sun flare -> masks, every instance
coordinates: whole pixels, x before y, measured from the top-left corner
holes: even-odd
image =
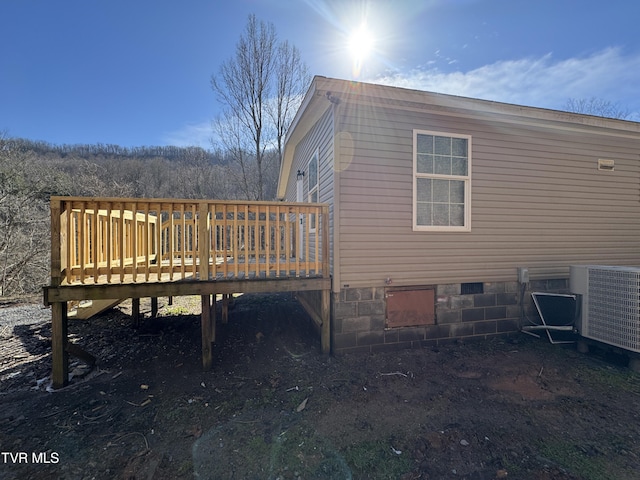
[[[364,23],[357,29],[352,32],[348,39],[348,49],[353,59],[353,66],[352,68],[354,77],[358,77],[361,76],[364,63],[366,59],[370,56],[374,49],[375,45],[375,39]]]
[[[363,24],[349,36],[348,43],[348,47],[350,52],[356,61],[361,61],[367,58],[373,50],[375,43],[374,37],[368,29],[365,23]]]

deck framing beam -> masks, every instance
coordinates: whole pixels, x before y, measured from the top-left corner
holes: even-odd
[[[326,290],[331,288],[331,278],[291,278],[289,279],[239,280],[219,281],[186,281],[158,283],[117,284],[99,284],[52,286],[44,286],[44,301],[46,305],[74,300],[92,300],[114,298],[138,298],[216,294],[253,293],[278,293],[292,291]]]

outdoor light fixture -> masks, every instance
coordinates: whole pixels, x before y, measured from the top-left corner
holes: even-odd
[[[298,170],[297,173],[297,180],[299,180],[303,179],[305,174],[304,171]]]

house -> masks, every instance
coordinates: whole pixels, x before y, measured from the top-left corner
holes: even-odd
[[[329,244],[331,283],[332,352],[372,351],[435,344],[453,339],[499,335],[519,331],[530,291],[566,292],[571,264],[640,265],[640,123],[315,76],[288,133],[279,177],[278,198],[289,201],[321,202],[329,205]],[[302,292],[301,300],[311,311],[318,302],[317,294]],[[316,229],[312,217],[299,228]]]

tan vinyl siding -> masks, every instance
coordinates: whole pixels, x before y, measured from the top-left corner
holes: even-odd
[[[640,265],[640,134],[630,131],[616,131],[613,120],[611,128],[584,125],[571,121],[554,121],[505,115],[476,115],[472,112],[437,113],[388,107],[346,103],[341,106],[340,129],[353,139],[353,154],[341,162],[343,169],[340,173],[340,283],[351,287],[384,285],[384,280],[390,276],[394,285],[435,284],[481,281],[516,281],[516,266],[529,267],[533,279],[568,276],[569,265],[584,263]],[[471,207],[471,232],[412,232],[412,129],[419,129],[472,136]],[[598,158],[615,159],[615,172],[598,171]],[[344,148],[341,154],[351,153]]]
[[[296,176],[298,170],[305,172],[305,179],[303,183],[303,201],[308,202],[308,185],[307,176],[308,164],[314,154],[318,150],[319,164],[319,193],[318,198],[320,203],[328,203],[330,222],[329,226],[330,252],[330,268],[333,273],[333,197],[334,193],[333,172],[333,112],[330,108],[310,130],[309,133],[296,145],[291,172],[287,183],[285,201],[296,201]],[[313,252],[315,244],[310,245]]]

